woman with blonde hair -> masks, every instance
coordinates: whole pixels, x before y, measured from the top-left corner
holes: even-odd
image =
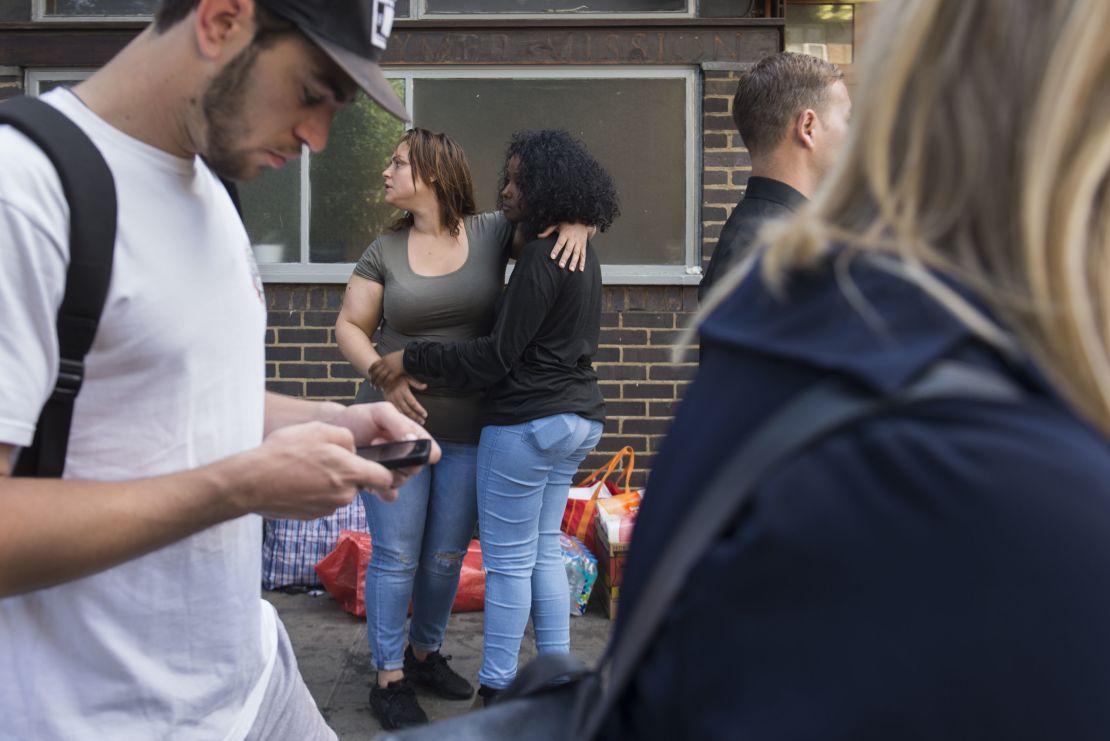
[[[898,393],[944,361],[957,361],[1004,380],[1020,394],[1007,402],[948,398],[905,405],[838,430],[779,465],[752,489],[743,512],[701,558],[606,725],[606,739],[1110,739],[1110,456],[1110,168],[1110,4],[1102,0],[886,0],[868,43],[847,149],[809,206],[765,236],[765,245],[714,290],[700,318],[701,366],[654,466],[625,575],[615,640],[618,651],[660,553],[709,481],[758,427],[805,390],[832,376],[877,397]]]

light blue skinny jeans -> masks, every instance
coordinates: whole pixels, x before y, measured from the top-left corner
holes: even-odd
[[[539,653],[569,652],[569,589],[559,543],[560,527],[571,481],[581,461],[595,447],[602,434],[602,424],[573,414],[559,414],[512,426],[488,426],[483,429],[478,452],[478,502],[480,534],[486,580],[483,658],[478,681],[496,690],[506,687],[516,675],[519,651],[530,612]]]
[[[372,540],[372,552],[365,579],[365,595],[368,641],[377,670],[403,669],[405,623],[411,599],[413,610],[409,632],[409,642],[417,651],[436,651],[441,647],[459,580],[461,565],[476,524],[476,445],[439,441],[443,456],[437,464],[425,467],[401,488],[396,502],[385,502],[365,491],[362,496]]]

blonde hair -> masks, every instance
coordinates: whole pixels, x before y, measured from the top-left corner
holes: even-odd
[[[816,265],[836,243],[849,245],[846,255],[870,254],[926,290],[984,339],[1008,353],[1017,346],[1039,364],[1074,407],[1110,435],[1110,156],[1110,48],[1104,33],[1110,26],[1110,3],[1105,0],[887,0],[870,34],[847,147],[813,199],[795,218],[764,231],[763,277],[774,290],[782,290],[790,272]],[[934,271],[948,274],[978,294],[998,325],[936,279]],[[724,278],[698,316],[703,316],[737,285],[754,263],[750,259]]]

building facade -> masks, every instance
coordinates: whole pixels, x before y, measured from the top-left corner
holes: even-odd
[[[742,194],[751,166],[730,116],[737,74],[765,55],[786,48],[821,55],[850,69],[854,45],[870,14],[870,4],[758,0],[397,0],[395,26],[382,66],[419,126],[452,134],[469,152],[480,209],[493,209],[504,148],[513,130],[563,127],[582,139],[612,174],[620,192],[623,214],[611,230],[594,241],[604,266],[605,293],[601,349],[595,361],[610,415],[602,442],[583,468],[594,468],[626,444],[637,449],[637,485],[642,483],[675,409],[697,368],[697,347],[675,362],[671,354],[678,336],[697,308],[696,287],[725,219]],[[380,173],[404,128],[364,99],[337,116],[328,149],[242,187],[244,215],[266,287],[269,315],[267,370],[270,389],[303,397],[352,400],[360,378],[337,351],[333,328],[347,278],[366,245],[396,217],[382,201]],[[0,99],[82,79],[106,61],[147,23],[156,0],[0,0]]]

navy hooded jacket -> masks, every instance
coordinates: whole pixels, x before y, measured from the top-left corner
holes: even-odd
[[[753,273],[702,326],[700,367],[654,464],[625,575],[615,641],[644,591],[657,554],[715,472],[783,402],[828,374],[842,374],[883,393],[901,388],[940,358],[957,358],[1009,374],[1028,392],[1018,404],[956,399],[929,402],[857,424],[799,455],[756,488],[746,514],[701,560],[606,727],[605,739],[752,739],[757,741],[959,739],[1110,739],[1110,446],[1062,403],[1033,370],[1008,363],[914,285],[857,257],[845,282],[830,265],[793,276],[781,301]]]

